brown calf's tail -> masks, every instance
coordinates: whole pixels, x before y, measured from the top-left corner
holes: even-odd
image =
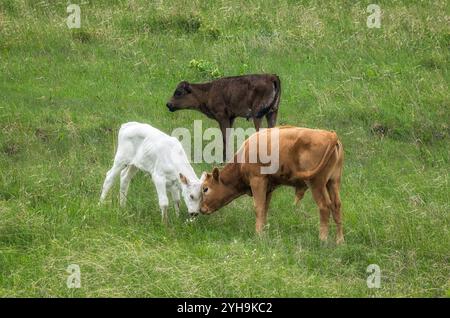
[[[309,179],[313,177],[323,169],[323,168],[328,162],[330,158],[334,151],[335,147],[338,143],[338,139],[337,135],[333,130],[332,134],[332,138],[329,143],[319,164],[313,170],[302,172],[297,173],[297,177],[301,179]]]

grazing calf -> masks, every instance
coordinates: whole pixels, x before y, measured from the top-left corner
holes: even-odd
[[[226,159],[226,150],[229,137],[227,134],[227,129],[232,127],[236,117],[243,117],[247,119],[253,119],[254,125],[257,131],[260,129],[262,117],[266,117],[269,128],[275,126],[276,122],[281,93],[281,85],[279,77],[274,74],[255,74],[242,76],[224,77],[210,82],[199,84],[189,83],[185,81],[179,83],[172,98],[168,101],[166,105],[171,112],[182,109],[194,109],[199,111],[218,122],[222,133],[223,143],[223,158]]]
[[[194,216],[198,214],[201,198],[201,183],[190,164],[181,144],[176,138],[169,136],[150,125],[132,122],[121,125],[118,136],[118,146],[113,166],[107,173],[100,199],[100,203],[104,201],[116,177],[120,174],[120,206],[125,205],[130,181],[137,171],[141,170],[150,174],[156,187],[163,222],[167,222],[168,191],[175,202],[176,212],[179,216],[180,190],[188,209],[190,216]]]
[[[211,174],[203,173],[202,178],[203,182],[202,187],[203,195],[201,213],[209,214],[222,207],[241,195],[246,194],[253,196],[256,213],[256,232],[261,233],[266,221],[268,208],[273,190],[280,185],[294,186],[297,202],[302,198],[306,190],[310,188],[314,199],[319,208],[320,214],[320,225],[319,238],[323,241],[327,241],[329,217],[331,213],[337,226],[336,243],[341,244],[344,240],[341,217],[340,184],[343,165],[343,147],[335,132],[286,126],[264,130],[249,137],[235,155],[234,160],[226,164],[220,172],[216,167]],[[261,154],[256,155],[252,164],[249,160],[253,150],[248,145],[257,143],[258,147],[265,146],[273,151],[274,141],[269,132],[274,129],[279,129],[278,152],[278,170],[270,174],[261,174],[261,167],[265,166],[260,158]],[[241,154],[246,160],[238,159]]]

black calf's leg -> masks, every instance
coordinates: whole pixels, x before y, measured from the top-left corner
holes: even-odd
[[[276,126],[277,116],[278,109],[277,111],[273,111],[267,114],[266,113],[266,118],[268,126],[268,128],[272,128],[272,127]]]

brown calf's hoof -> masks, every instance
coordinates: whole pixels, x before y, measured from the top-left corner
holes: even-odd
[[[343,237],[339,237],[341,238],[337,238],[336,241],[336,245],[340,245],[344,243],[345,243],[345,241]]]

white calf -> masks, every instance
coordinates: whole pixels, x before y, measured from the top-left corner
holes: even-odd
[[[169,191],[175,203],[176,212],[179,216],[180,188],[190,216],[195,216],[199,212],[201,197],[201,184],[189,162],[180,142],[175,138],[168,135],[149,125],[135,122],[129,122],[121,126],[118,136],[118,146],[113,166],[107,173],[100,199],[100,203],[104,201],[116,177],[120,174],[120,205],[124,207],[130,181],[137,171],[141,170],[150,174],[156,187],[163,222],[167,222],[168,199],[167,194]]]

